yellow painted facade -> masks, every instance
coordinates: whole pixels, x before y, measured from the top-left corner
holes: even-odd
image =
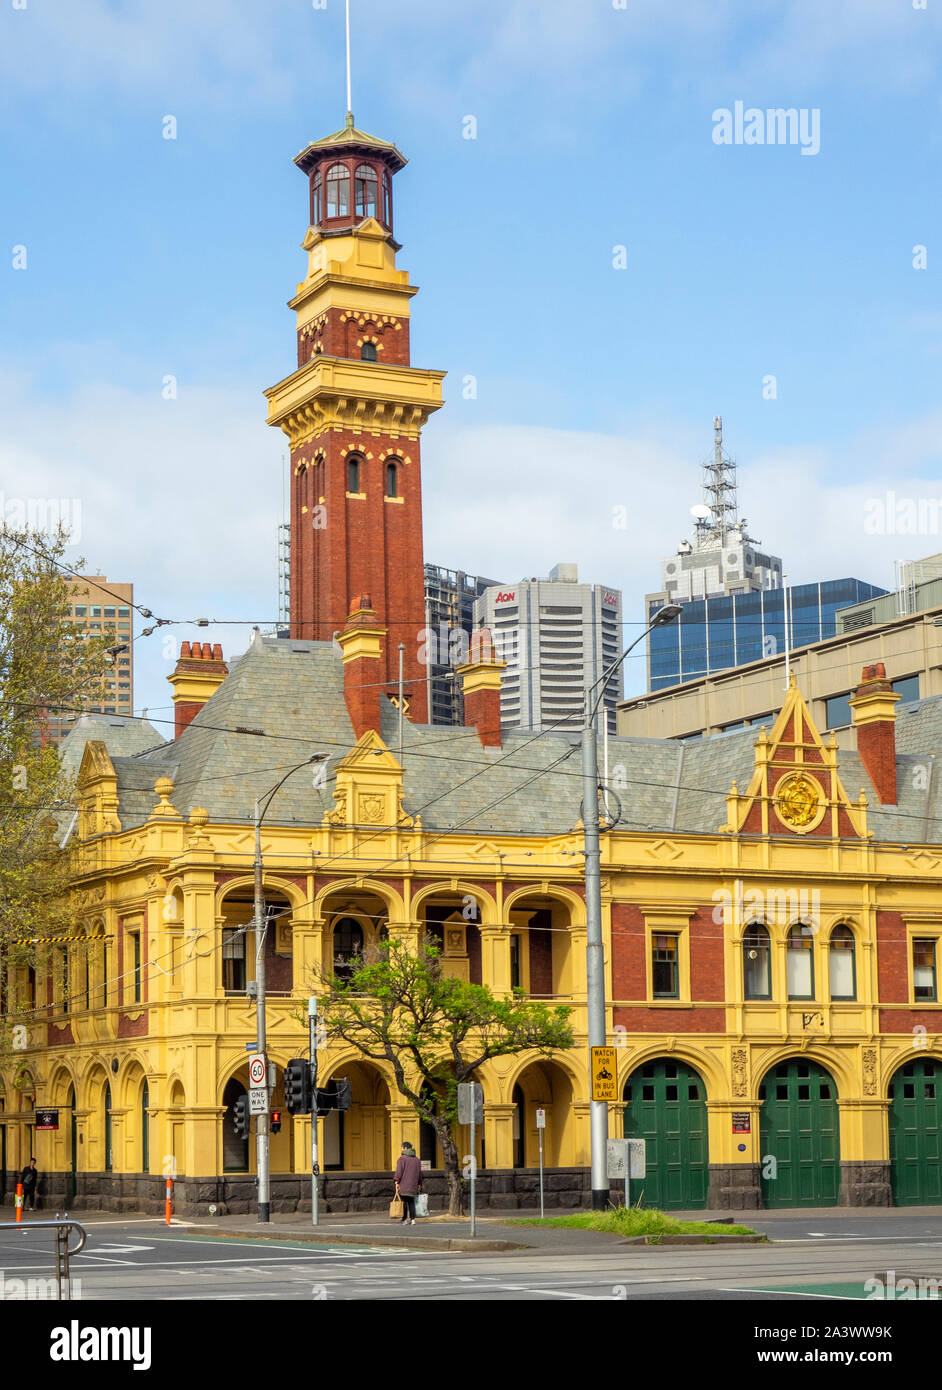
[[[844,1202],[889,1200],[889,1087],[900,1066],[942,1058],[942,1006],[917,994],[912,942],[942,939],[942,852],[933,843],[879,843],[867,829],[867,797],[849,799],[795,689],[770,736],[759,738],[748,791],[714,796],[715,820],[695,833],[614,829],[603,834],[603,922],[610,1038],[617,1048],[619,1098],[637,1070],[654,1061],[693,1068],[704,1087],[712,1201],[724,1205],[756,1205],[762,1163],[760,1086],[781,1062],[818,1063],[835,1083]],[[211,1180],[236,1180],[225,1130],[227,1084],[247,1084],[247,1045],[255,1036],[255,1009],[226,964],[226,931],[252,920],[252,833],[246,823],[212,823],[200,807],[181,813],[171,779],[157,780],[150,817],[137,829],[120,827],[117,779],[104,743],[86,747],[80,780],[82,877],[77,886],[86,934],[69,945],[67,1000],[25,1015],[29,1046],[3,1066],[7,1169],[20,1168],[34,1151],[42,1171],[68,1185],[75,1133],[76,1186],[89,1192],[130,1187],[117,1181],[146,1171],[155,1179],[172,1170],[192,1184],[187,1200],[205,1207]],[[403,768],[372,731],[338,764],[332,809],[317,826],[265,824],[262,837],[267,903],[290,909],[270,933],[279,978],[269,962],[269,1053],[279,1067],[306,1050],[305,1003],[318,973],[334,967],[338,922],[355,923],[365,944],[387,935],[414,945],[433,919],[441,927],[445,967],[505,995],[516,981],[524,990],[572,1005],[576,1043],[549,1060],[526,1054],[482,1067],[486,1111],[482,1152],[487,1171],[512,1173],[537,1163],[536,1108],[547,1110],[545,1161],[549,1167],[585,1169],[589,1160],[585,927],[579,828],[547,837],[426,830],[419,809],[403,809]],[[340,1136],[333,1116],[320,1136],[329,1176],[386,1172],[405,1138],[421,1146],[418,1121],[385,1068],[330,1044],[321,1055],[320,1080],[349,1075],[354,1099]],[[776,819],[784,806],[769,776],[804,766],[820,788],[825,833],[746,832],[753,807]],[[309,1121],[286,1116],[271,1145],[276,1205],[281,1180],[309,1172]],[[769,932],[769,998],[746,998],[747,936],[758,914]],[[790,1000],[790,929],[811,920],[812,997]],[[854,998],[835,998],[832,934],[840,926],[853,935]],[[665,935],[676,944],[676,997],[658,997],[655,951]],[[37,1133],[32,1126],[36,1107],[59,1107],[59,1132]],[[610,1133],[622,1135],[625,1104],[611,1105]],[[837,814],[853,818],[853,833],[827,831]],[[803,735],[788,739],[789,721],[804,719]],[[476,905],[479,921],[469,926],[462,906]],[[244,959],[252,979],[252,937]]]

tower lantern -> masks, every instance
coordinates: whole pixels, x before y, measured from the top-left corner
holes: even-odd
[[[296,312],[297,370],[265,393],[269,404],[268,423],[282,429],[290,442],[291,476],[290,637],[329,641],[344,627],[357,596],[369,593],[382,636],[379,678],[393,695],[398,687],[398,645],[404,644],[404,692],[411,720],[426,719],[424,577],[422,542],[420,433],[431,413],[440,407],[443,372],[411,366],[409,338],[410,303],[417,290],[395,263],[400,246],[393,238],[392,178],[407,162],[395,146],[357,129],[349,113],[343,129],[308,145],[294,160],[309,182],[310,224],[301,246],[308,252],[308,272],[288,306]]]
[[[352,114],[348,114],[344,129],[309,145],[293,161],[308,176],[310,200],[310,224],[327,236],[339,234],[369,217],[375,218],[388,233],[393,233],[392,178],[407,162],[395,146],[356,129]]]

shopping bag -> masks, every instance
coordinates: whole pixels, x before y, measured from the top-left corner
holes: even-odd
[[[389,1206],[389,1218],[394,1219],[401,1220],[402,1216],[402,1202],[398,1192],[394,1197]]]
[[[429,1215],[428,1202],[428,1196],[423,1192],[419,1192],[415,1198],[415,1213],[416,1217],[426,1217]]]

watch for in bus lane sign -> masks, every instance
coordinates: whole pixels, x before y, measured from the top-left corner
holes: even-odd
[[[267,1077],[267,1071],[265,1057],[260,1054],[253,1054],[249,1061],[249,1074],[250,1084],[252,1088],[266,1087]]]
[[[616,1048],[607,1046],[591,1047],[592,1097],[593,1101],[617,1101],[616,1060]]]

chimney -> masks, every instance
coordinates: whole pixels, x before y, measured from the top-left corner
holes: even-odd
[[[497,657],[489,628],[483,628],[472,635],[470,661],[456,670],[461,679],[464,697],[464,721],[466,726],[476,728],[483,747],[501,748],[502,744],[500,706],[501,673],[507,663]]]
[[[354,598],[350,612],[344,627],[336,636],[342,650],[345,701],[357,741],[368,729],[379,733],[381,699],[383,695],[383,640],[387,631],[380,624],[368,593]]]
[[[857,732],[857,750],[882,805],[897,805],[897,792],[895,736],[895,704],[902,697],[893,690],[891,682],[887,680],[883,662],[863,667],[861,683],[850,700],[853,722]]]
[[[175,739],[179,736],[223,681],[228,673],[228,668],[223,659],[222,646],[217,644],[184,641],[181,645],[180,655],[174,671],[168,678],[173,688],[173,702],[175,710]]]

